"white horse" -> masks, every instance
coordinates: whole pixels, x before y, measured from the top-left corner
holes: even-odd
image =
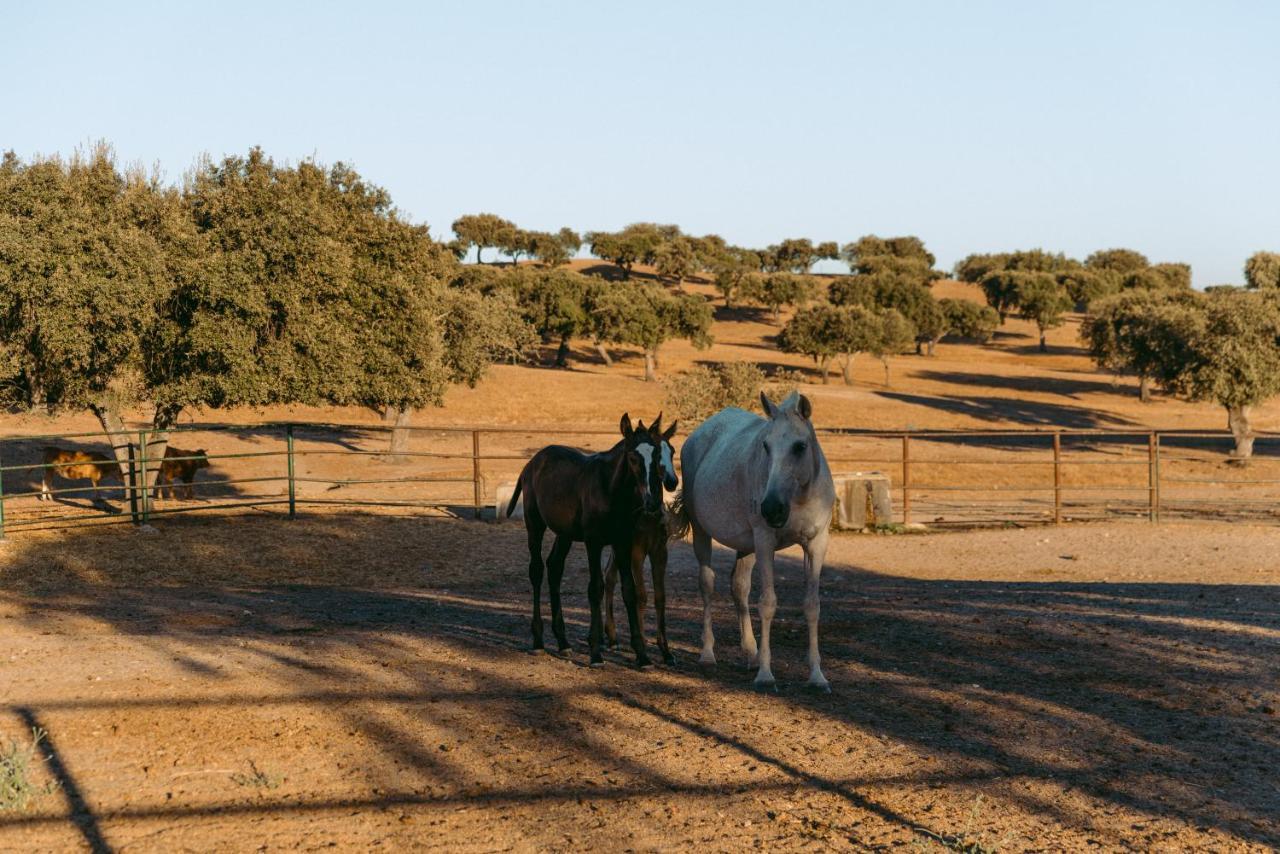
[[[698,427],[683,444],[681,455],[684,484],[679,515],[692,526],[694,551],[701,569],[701,588],[704,601],[703,642],[699,663],[715,664],[710,605],[716,579],[711,564],[713,538],[738,553],[731,584],[740,624],[742,648],[748,658],[748,666],[758,666],[755,685],[772,686],[775,681],[771,668],[770,629],[777,602],[774,580],[774,551],[799,543],[804,549],[806,576],[804,610],[808,625],[809,686],[830,690],[821,669],[818,646],[819,578],[826,552],[835,496],[832,476],[810,420],[811,402],[797,391],[777,406],[762,392],[761,400],[767,419],[737,408],[725,408]],[[761,639],[758,651],[752,628],[748,604],[753,556],[760,569],[762,593],[758,604]]]

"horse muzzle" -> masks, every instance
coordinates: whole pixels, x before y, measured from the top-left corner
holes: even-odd
[[[790,508],[788,504],[782,501],[775,496],[766,496],[760,507],[761,516],[769,526],[776,529],[784,526],[788,520]]]

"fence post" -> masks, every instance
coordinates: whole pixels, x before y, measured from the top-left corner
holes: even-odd
[[[909,525],[911,504],[910,497],[910,435],[903,433],[902,438],[902,479],[903,501],[903,525]]]
[[[141,520],[143,524],[147,524],[149,517],[148,464],[147,441],[147,430],[139,431],[139,466],[141,474],[141,492],[140,496]]]
[[[1061,512],[1062,508],[1061,495],[1061,433],[1055,430],[1053,434],[1054,484],[1054,524],[1061,524]]]
[[[134,524],[138,524],[140,520],[140,515],[138,501],[138,480],[136,460],[134,447],[131,440],[126,436],[126,446],[128,461],[128,481],[126,489],[129,497],[130,515]]]
[[[296,519],[295,457],[294,452],[294,427],[291,423],[286,426],[287,460],[288,495],[288,514],[290,519]]]
[[[481,519],[482,505],[482,491],[480,457],[480,430],[472,430],[472,450],[473,470],[474,508],[476,521]]]
[[[3,459],[0,459],[0,541],[5,540],[5,532],[4,525],[5,521],[4,516],[3,478]]]
[[[1159,465],[1160,461],[1159,448],[1159,434],[1152,430],[1148,437],[1148,450],[1149,472],[1148,482],[1149,500],[1149,521],[1154,523],[1160,521],[1160,476]]]

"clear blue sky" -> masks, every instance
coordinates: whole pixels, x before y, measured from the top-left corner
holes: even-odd
[[[866,233],[921,235],[946,267],[968,252],[1039,246],[1080,256],[1103,246],[1132,246],[1157,259],[1192,262],[1197,286],[1240,280],[1242,260],[1255,249],[1280,247],[1280,2],[664,3],[31,3],[10,5],[0,17],[0,147],[26,155],[69,151],[88,140],[107,138],[125,161],[157,163],[176,181],[202,151],[218,156],[259,144],[278,159],[345,160],[390,189],[399,206],[441,236],[462,212],[495,211],[529,228],[612,229],[637,220],[676,222],[692,233],[718,232],[735,244],[762,245],[793,235],[844,242]]]

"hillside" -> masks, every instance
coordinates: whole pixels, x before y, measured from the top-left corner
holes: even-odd
[[[892,358],[891,387],[885,388],[882,364],[868,355],[855,359],[854,384],[846,387],[836,373],[825,386],[807,359],[779,352],[772,341],[779,329],[764,311],[742,306],[728,310],[708,282],[685,282],[684,289],[712,296],[716,307],[713,347],[700,351],[683,341],[670,342],[661,352],[660,374],[665,378],[697,364],[740,360],[804,371],[818,425],[878,429],[916,429],[1036,427],[1221,430],[1226,418],[1219,406],[1181,401],[1158,394],[1148,405],[1137,401],[1135,380],[1113,377],[1094,368],[1078,340],[1080,316],[1070,316],[1066,324],[1049,332],[1050,353],[1038,353],[1034,325],[1012,317],[987,346],[943,341],[932,357],[909,355]],[[496,365],[477,387],[450,389],[443,407],[422,412],[416,423],[447,425],[612,425],[623,411],[655,414],[665,403],[662,383],[643,383],[643,361],[638,350],[614,349],[615,365],[606,368],[587,341],[576,341],[568,370],[532,365]],[[243,409],[184,414],[184,420],[246,422],[284,418],[369,423],[379,420],[374,412],[356,409],[285,407],[266,410]],[[56,432],[97,429],[90,416],[6,415],[3,421],[6,432]],[[936,295],[983,301],[978,287],[946,279],[934,285]],[[1256,430],[1280,430],[1280,400],[1257,409]],[[616,274],[616,269],[593,259],[572,264],[595,273]],[[551,362],[550,350],[541,354],[544,365]],[[640,267],[638,277],[652,274]]]

